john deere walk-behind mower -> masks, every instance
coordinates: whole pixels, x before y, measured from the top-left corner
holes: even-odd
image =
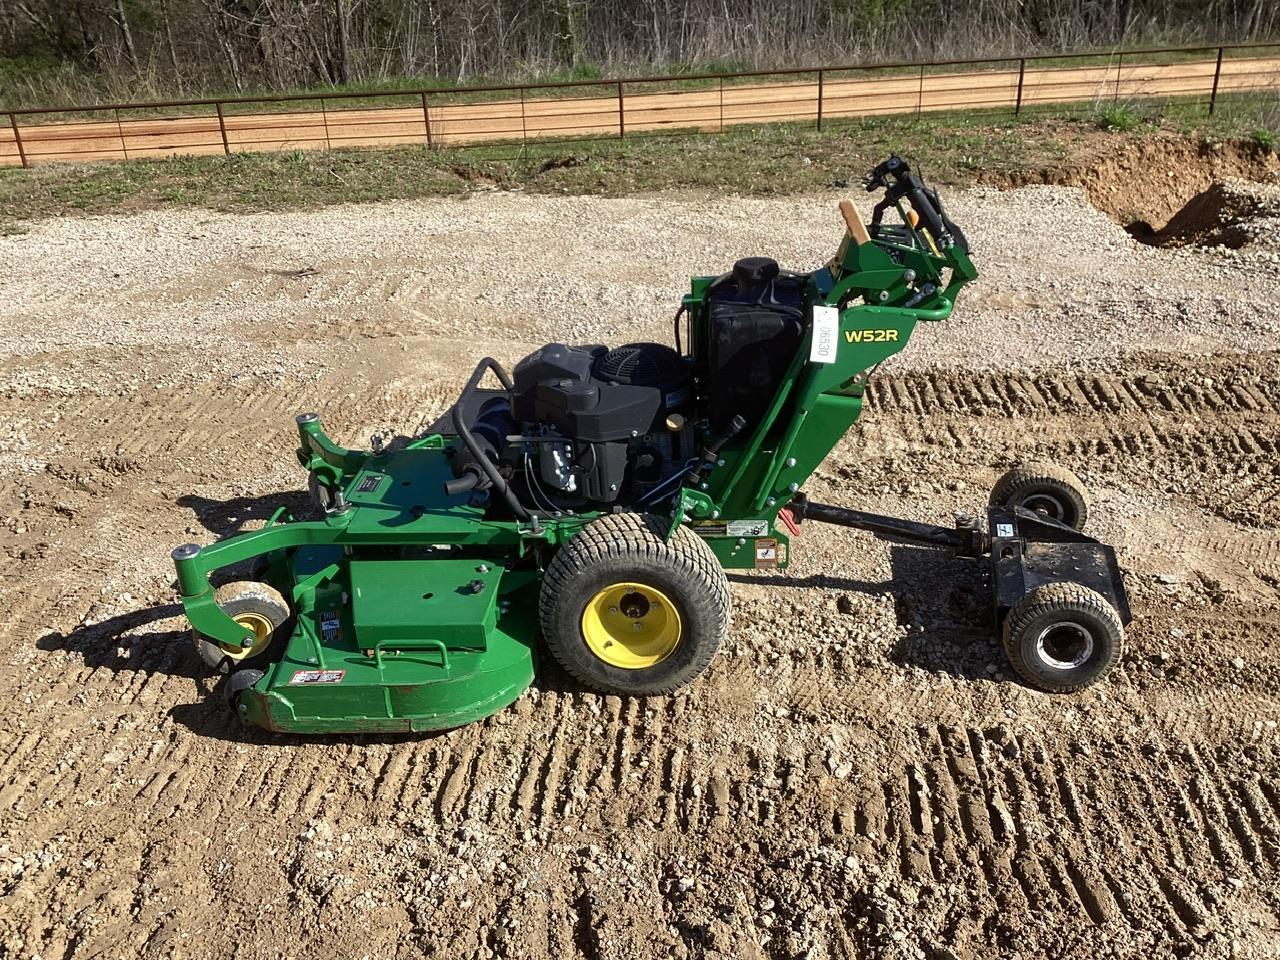
[[[1033,464],[1013,469],[992,492],[986,523],[960,516],[954,526],[931,526],[810,502],[800,490],[861,411],[868,377],[876,365],[904,347],[917,323],[945,321],[961,288],[976,277],[966,241],[933,192],[896,156],[870,173],[867,190],[885,190],[868,227],[848,200],[840,205],[847,230],[832,261],[811,273],[790,273],[768,258],[741,259],[723,276],[694,278],[675,320],[675,345],[546,345],[507,370],[483,358],[452,408],[428,433],[364,451],[343,449],[327,437],[314,413],[298,416],[299,459],[324,514],[320,520],[275,516],[265,527],[203,548],[188,544],[173,551],[180,589],[201,658],[228,676],[223,689],[243,720],[275,730],[306,732],[426,730],[456,726],[493,713],[516,699],[530,683],[541,647],[587,688],[629,695],[664,695],[692,681],[707,667],[730,626],[727,568],[786,568],[801,523],[818,521],[869,530],[883,536],[945,547],[992,564],[996,623],[1013,667],[1029,684],[1052,691],[1074,690],[1103,676],[1119,657],[1129,608],[1112,549],[1081,533],[1087,510],[1078,481],[1067,471]],[[211,587],[211,572],[251,561],[255,579]]]

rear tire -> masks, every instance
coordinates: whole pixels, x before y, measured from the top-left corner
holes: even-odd
[[[247,667],[258,666],[269,660],[274,646],[284,632],[282,628],[291,616],[290,608],[282,595],[273,587],[265,583],[253,581],[235,581],[222,585],[215,593],[215,600],[220,608],[245,629],[254,633],[257,639],[251,647],[236,649],[193,631],[193,641],[197,654],[204,663],[221,674]]]
[[[609,514],[590,522],[555,555],[544,576],[539,599],[539,617],[548,649],[565,670],[583,684],[600,692],[642,696],[667,694],[691,682],[706,669],[726,634],[731,616],[727,579],[713,552],[703,540],[683,526],[666,542],[660,521],[644,514]]]
[[[1089,513],[1084,484],[1071,470],[1047,462],[1033,461],[1016,466],[1001,476],[993,488],[989,500],[990,504],[1011,510],[1017,507],[1041,514],[1082,531]]]
[[[1042,586],[1033,591],[1007,614],[1003,632],[1003,645],[1013,670],[1028,684],[1048,692],[1071,692],[1093,684],[1109,672],[1123,654],[1124,630],[1118,613],[1102,595],[1078,582],[1060,582]]]

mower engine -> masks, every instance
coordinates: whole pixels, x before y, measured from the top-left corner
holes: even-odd
[[[777,262],[767,257],[741,259],[730,272],[712,280],[706,291],[708,330],[705,378],[695,378],[693,368],[679,350],[663,344],[644,342],[617,346],[548,344],[516,363],[510,392],[479,391],[462,402],[482,452],[523,502],[554,517],[589,509],[643,507],[674,495],[681,480],[697,469],[703,446],[693,428],[702,421],[722,441],[758,424],[783,380],[805,334],[804,276],[782,273]],[[454,480],[445,487],[450,494],[474,490],[473,503],[486,504],[493,484],[488,467],[466,448],[453,461]],[[704,379],[708,386],[700,404],[695,379]]]
[[[513,368],[513,387],[509,397],[483,399],[474,431],[489,436],[488,455],[496,454],[504,477],[513,480],[523,501],[555,516],[585,507],[635,503],[673,476],[692,448],[680,432],[693,397],[689,366],[670,346],[640,342],[611,349],[599,345],[575,346],[548,344],[523,359]],[[491,485],[482,466],[464,454],[455,459],[450,493],[472,488],[485,497]]]

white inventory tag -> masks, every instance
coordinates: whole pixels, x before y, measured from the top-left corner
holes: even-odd
[[[819,363],[831,363],[837,359],[839,327],[839,310],[833,306],[818,305],[813,307],[813,331],[810,356],[810,362]]]

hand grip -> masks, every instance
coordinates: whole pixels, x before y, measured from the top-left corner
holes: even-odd
[[[923,188],[918,187],[909,191],[907,196],[913,210],[917,213],[927,229],[939,244],[948,233],[937,211],[925,192]]]
[[[857,209],[849,199],[839,201],[839,209],[843,217],[850,235],[856,244],[860,246],[867,243],[871,240],[868,230]]]

